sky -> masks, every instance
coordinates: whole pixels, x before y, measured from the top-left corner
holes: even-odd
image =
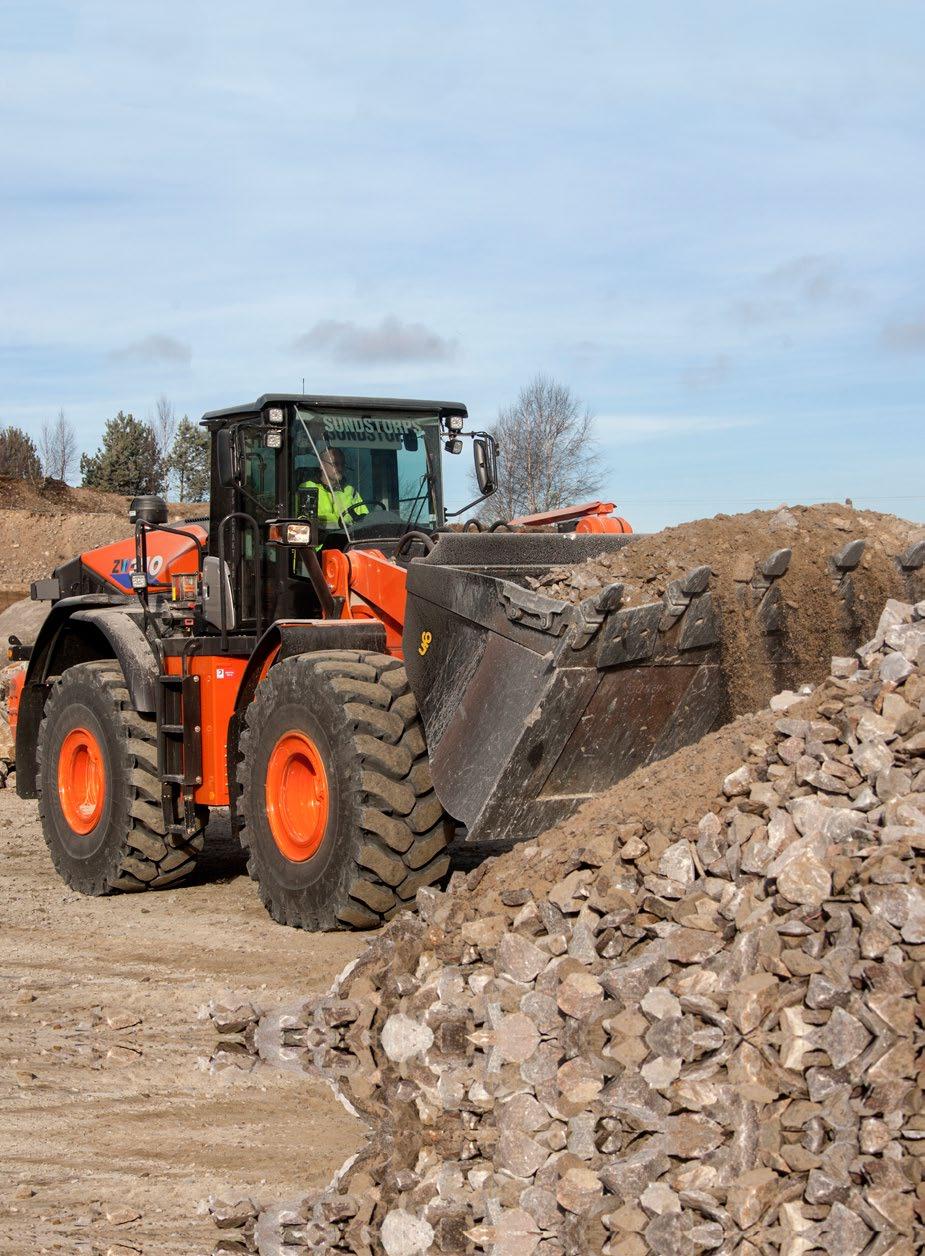
[[[146,418],[162,394],[191,417],[271,391],[306,391],[464,400],[476,427],[490,422],[537,371],[566,383],[594,414],[604,496],[641,531],[713,513],[850,497],[855,504],[925,519],[925,8],[914,0],[686,0],[469,3],[190,0],[145,6],[83,0],[0,1],[0,419],[34,433],[62,407],[91,452],[106,420],[122,408]],[[466,501],[468,455],[445,461],[450,503]]]

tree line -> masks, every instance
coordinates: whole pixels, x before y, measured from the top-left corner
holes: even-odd
[[[106,422],[100,446],[93,454],[79,454],[76,431],[62,410],[55,420],[43,423],[37,442],[21,426],[0,427],[0,476],[36,482],[44,477],[70,483],[78,472],[83,486],[130,496],[153,493],[174,496],[181,501],[201,501],[207,497],[209,486],[209,435],[186,415],[178,419],[171,402],[165,397],[159,398],[153,415],[144,421],[122,411]]]
[[[62,410],[55,421],[43,424],[37,445],[21,427],[0,427],[0,476],[37,480],[43,476],[68,482],[79,467],[82,485],[131,496],[148,493],[174,496],[181,501],[202,501],[209,491],[209,440],[207,432],[185,415],[178,421],[169,399],[160,397],[153,415],[144,421],[121,411],[106,423],[100,447],[95,453],[78,455],[77,435]],[[599,492],[605,477],[593,416],[567,385],[540,373],[521,389],[515,402],[499,411],[496,421],[487,427],[496,437],[500,451],[498,492],[480,507],[479,515],[486,523],[575,505]]]

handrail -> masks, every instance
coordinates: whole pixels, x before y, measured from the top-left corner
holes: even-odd
[[[184,537],[193,541],[198,551],[198,571],[202,571],[205,553],[205,546],[193,532],[163,523],[153,523],[148,520],[136,520],[135,527],[136,550],[135,565],[136,572],[144,573],[145,585],[136,589],[133,582],[133,589],[137,595],[142,608],[146,627],[149,626],[150,607],[149,601],[147,546],[147,532],[152,531],[161,531]]]

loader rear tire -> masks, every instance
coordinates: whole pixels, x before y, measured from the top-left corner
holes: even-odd
[[[447,872],[450,824],[433,791],[422,724],[402,664],[391,656],[376,653],[340,650],[301,655],[273,665],[246,712],[239,748],[237,775],[242,844],[247,851],[249,871],[271,916],[280,923],[312,930],[377,927],[411,902],[418,888],[438,882]]]
[[[133,891],[175,885],[193,871],[204,842],[204,827],[188,840],[167,835],[161,803],[161,785],[158,777],[155,720],[135,712],[119,664],[105,660],[79,664],[64,671],[53,683],[44,710],[37,746],[37,792],[44,837],[56,870],[69,886],[84,894],[97,896],[120,890]]]

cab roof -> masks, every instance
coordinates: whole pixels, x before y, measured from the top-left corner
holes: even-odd
[[[253,403],[211,411],[204,414],[200,422],[210,427],[221,426],[223,422],[241,421],[257,414],[267,406],[293,404],[322,410],[395,411],[429,414],[468,416],[465,404],[450,401],[295,394],[270,393],[262,395]]]

